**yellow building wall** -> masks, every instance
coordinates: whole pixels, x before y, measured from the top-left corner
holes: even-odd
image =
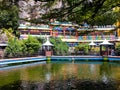
[[[119,38],[120,36],[120,29],[117,30],[118,36]]]
[[[120,36],[120,27],[119,29],[120,25],[120,21],[117,21],[116,26],[118,27],[117,32],[119,38]]]
[[[120,17],[117,22],[114,24],[118,27],[117,32],[118,37],[120,37]],[[113,12],[120,12],[120,7],[116,6],[118,7],[114,7],[113,9]]]

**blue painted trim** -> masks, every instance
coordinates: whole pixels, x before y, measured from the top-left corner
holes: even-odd
[[[109,59],[108,57],[109,61],[120,61],[120,58],[109,57]]]
[[[40,61],[46,61],[46,58],[40,57],[42,58],[38,57],[40,58],[25,58],[13,60],[14,59],[10,59],[6,60],[8,59],[4,60],[4,58],[1,62],[0,60],[0,65],[12,64],[19,63],[31,62]]]
[[[80,61],[120,61],[120,57],[115,56],[117,57],[111,57],[107,56],[109,57],[105,56],[107,57],[103,56],[99,56],[101,57],[96,56],[90,57],[92,56],[64,56],[66,57],[62,56],[52,56],[51,59],[51,61],[56,61],[54,60],[63,61],[64,60],[69,61],[73,60]]]
[[[46,64],[46,61],[41,61],[43,62],[38,62],[27,64],[17,65],[13,66],[9,66],[1,67],[0,70],[6,70],[16,68],[23,68],[28,66],[32,66],[42,64]]]
[[[91,61],[103,61],[103,58],[101,57],[96,57],[98,58],[94,57],[51,57],[51,61],[59,60],[58,61],[60,60],[61,62],[62,60],[73,61],[71,60],[82,61],[83,60],[84,61],[88,61],[86,60]]]
[[[72,60],[79,61],[104,61],[104,58],[106,57],[99,56],[52,56],[50,57],[51,61],[74,61]],[[47,57],[35,57],[33,58],[32,56],[31,58],[27,58],[13,59],[6,59],[0,60],[0,65],[5,65],[9,64],[22,63],[29,62],[42,61],[46,61],[47,59]],[[109,55],[107,58],[109,59],[105,61],[120,61],[120,57],[109,57]]]

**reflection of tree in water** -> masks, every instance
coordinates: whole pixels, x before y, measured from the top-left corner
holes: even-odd
[[[100,75],[105,74],[109,76],[112,74],[111,68],[111,64],[110,64],[107,62],[103,62],[100,67]]]
[[[107,83],[108,81],[111,77],[112,72],[111,69],[111,64],[110,64],[107,62],[103,62],[101,66],[100,67],[100,74],[103,81]]]

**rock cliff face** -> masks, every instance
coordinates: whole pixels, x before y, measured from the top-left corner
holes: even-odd
[[[61,0],[56,1],[52,6],[53,7],[42,7],[48,2],[42,2],[38,1],[36,2],[33,0],[19,0],[18,4],[19,6],[19,12],[20,10],[19,15],[20,18],[24,18],[29,20],[32,19],[36,19],[40,17],[44,14],[50,11],[50,9],[58,8],[62,6],[62,4]],[[22,23],[21,21],[20,23]]]
[[[47,4],[45,3],[47,2],[42,2],[38,1],[36,2],[33,0],[20,0],[18,4],[19,5],[19,9],[20,13],[19,11],[19,17],[22,18],[28,19],[28,20],[37,18],[41,17],[41,15],[45,14],[47,10],[46,9],[45,7],[43,8],[42,9],[43,5]]]

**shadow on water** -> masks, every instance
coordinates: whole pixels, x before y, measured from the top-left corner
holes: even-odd
[[[113,80],[110,80],[106,83],[102,81],[96,81],[90,80],[88,79],[84,80],[73,78],[65,80],[53,80],[47,83],[41,82],[35,82],[23,81],[19,81],[15,82],[12,84],[6,85],[2,87],[0,87],[0,90],[120,90],[118,89],[119,85]]]
[[[116,82],[115,82],[111,80],[110,81],[106,83],[102,81],[98,81],[88,80],[72,79],[67,79],[69,80],[61,81],[52,81],[46,84],[44,90],[117,90],[118,86],[117,86]]]

